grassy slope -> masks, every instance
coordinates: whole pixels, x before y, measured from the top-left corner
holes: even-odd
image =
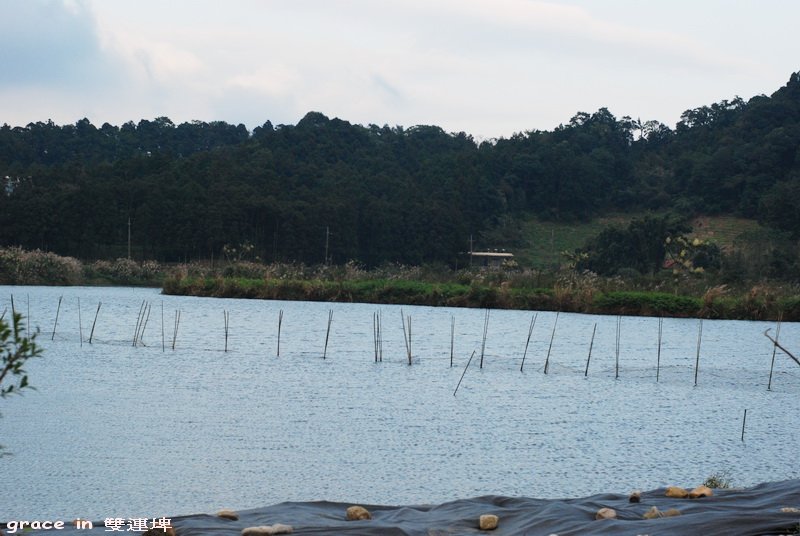
[[[597,235],[605,228],[612,225],[623,227],[632,219],[645,217],[645,213],[632,213],[606,216],[586,223],[575,223],[545,222],[534,219],[527,220],[523,225],[523,235],[526,242],[526,246],[513,250],[518,262],[522,267],[547,268],[556,266],[562,262],[561,252],[574,250],[583,246],[587,239]],[[756,221],[728,216],[697,217],[692,223],[694,236],[717,243],[724,249],[742,245],[744,243],[760,240],[770,232],[761,226]]]

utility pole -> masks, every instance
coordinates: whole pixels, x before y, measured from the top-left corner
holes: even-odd
[[[127,244],[128,254],[127,256],[130,261],[131,257],[131,220],[129,215],[128,222],[128,240]]]
[[[329,239],[330,235],[329,228],[330,227],[326,226],[326,231],[325,252],[325,265],[328,265],[328,261],[329,257],[328,258],[329,246]]]
[[[469,256],[470,268],[472,268],[473,252],[473,236],[471,233],[470,238]]]

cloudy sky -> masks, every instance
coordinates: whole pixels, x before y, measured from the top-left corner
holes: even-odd
[[[62,125],[86,117],[97,125],[168,116],[175,122],[220,120],[254,127],[266,122],[293,124],[312,110],[360,124],[397,125],[436,124],[451,132],[464,131],[479,138],[499,137],[533,129],[550,130],[579,112],[607,107],[614,115],[659,120],[673,127],[684,110],[726,99],[772,93],[800,68],[800,41],[797,37],[800,3],[794,0],[674,0],[658,2],[635,0],[0,0],[0,124],[20,125],[50,119]]]

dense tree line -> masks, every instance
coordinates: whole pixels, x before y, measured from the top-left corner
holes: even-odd
[[[800,73],[794,73],[787,84],[772,95],[726,101],[686,111],[674,130],[657,122],[614,117],[607,109],[577,115],[551,132],[533,131],[478,144],[466,133],[448,133],[435,126],[396,127],[352,124],[311,111],[296,125],[263,125],[250,132],[241,124],[192,122],[176,125],[166,117],[97,128],[85,118],[73,125],[36,123],[21,127],[0,126],[0,178],[4,179],[0,205],[0,244],[44,249],[89,259],[125,255],[129,218],[134,256],[170,261],[231,255],[309,262],[357,260],[371,266],[386,262],[457,262],[473,235],[481,246],[506,246],[498,240],[513,240],[513,233],[498,232],[529,213],[550,220],[582,221],[611,211],[671,210],[684,216],[719,213],[761,218],[762,222],[800,237]],[[492,243],[480,244],[480,237],[492,237]]]

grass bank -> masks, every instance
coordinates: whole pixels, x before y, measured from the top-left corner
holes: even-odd
[[[664,273],[635,277],[601,277],[589,272],[580,273],[570,269],[551,270],[519,269],[489,271],[465,269],[454,271],[442,266],[415,266],[387,265],[367,271],[356,263],[333,266],[308,266],[296,263],[267,264],[244,261],[216,263],[195,263],[166,266],[153,261],[117,260],[86,262],[41,251],[27,251],[16,248],[0,248],[0,284],[19,285],[114,285],[162,287],[164,294],[263,299],[377,303],[557,311],[586,313],[758,320],[774,320],[781,316],[788,321],[800,321],[800,287],[794,283],[766,282],[727,287],[711,274],[694,276]]]
[[[787,321],[800,321],[800,296],[778,296],[763,289],[737,294],[729,292],[723,287],[714,287],[696,296],[655,291],[605,290],[591,287],[558,285],[548,288],[512,284],[511,280],[500,283],[473,281],[466,283],[377,278],[345,280],[227,277],[219,276],[178,276],[165,279],[163,290],[164,294],[262,299],[376,303],[557,311],[602,314],[756,320],[775,320],[781,315]]]

